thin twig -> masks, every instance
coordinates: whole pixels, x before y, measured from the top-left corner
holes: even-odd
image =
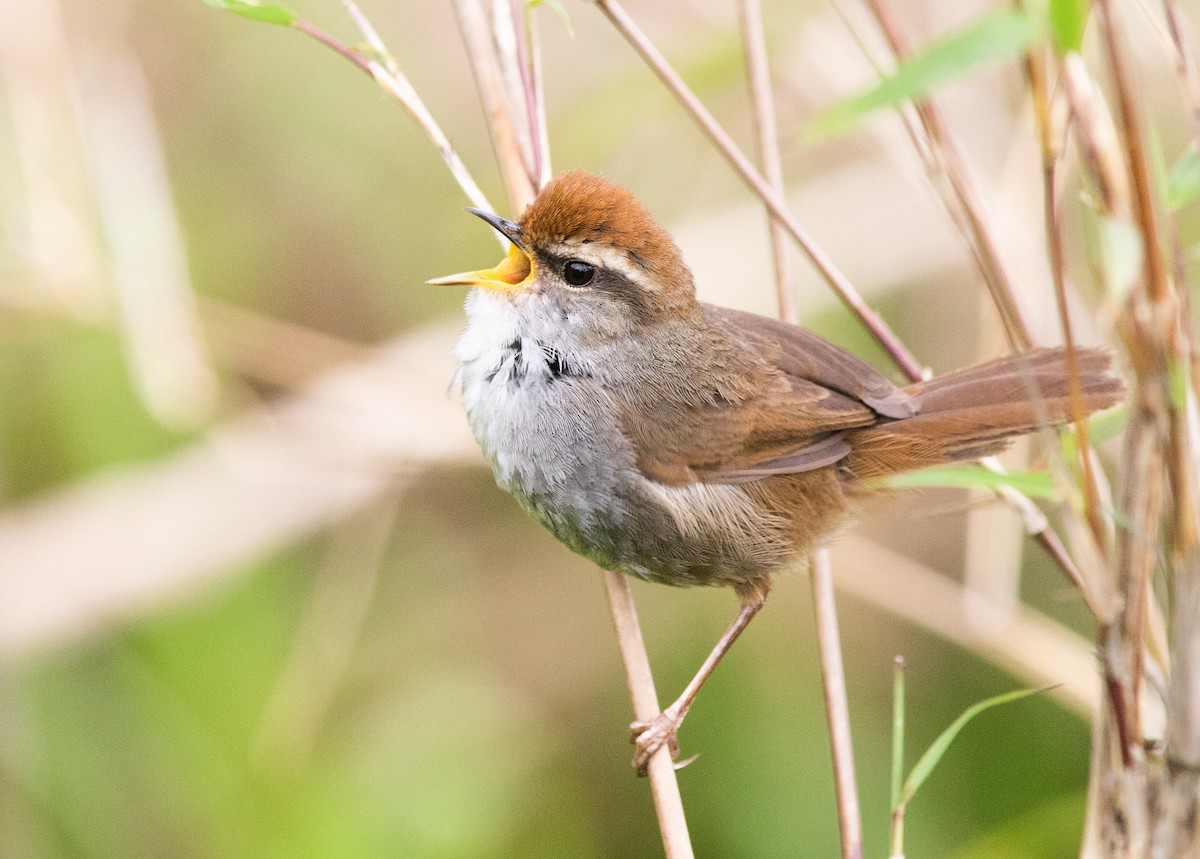
[[[1066,351],[1065,360],[1070,396],[1069,405],[1077,436],[1077,457],[1082,480],[1083,496],[1083,511],[1097,549],[1103,557],[1107,544],[1106,533],[1101,511],[1098,483],[1090,450],[1085,410],[1078,371],[1075,338],[1067,295],[1063,233],[1058,194],[1058,167],[1061,154],[1059,131],[1054,125],[1045,66],[1045,57],[1040,48],[1035,48],[1026,55],[1025,64],[1041,151],[1043,190],[1043,215],[1050,271],[1056,299],[1060,327]],[[1067,120],[1063,120],[1062,134],[1066,133]]]
[[[622,574],[604,570],[604,581],[636,721],[652,721],[661,712],[629,582]],[[665,852],[667,859],[690,859],[693,854],[669,744],[665,744],[651,756],[647,769]]]
[[[868,305],[842,272],[816,243],[790,211],[786,203],[770,185],[645,34],[616,0],[597,0],[598,6],[683,106],[736,171],[798,244],[839,298],[864,324],[896,364],[911,381],[919,381],[924,375],[923,367],[884,320]]]
[[[547,118],[545,108],[544,77],[540,47],[538,17],[534,15],[529,15],[527,21],[530,56],[530,73],[532,84],[534,111],[533,121],[534,125],[535,144],[541,171],[534,177],[539,190],[547,184],[552,176]]]
[[[525,166],[526,162],[514,119],[509,112],[507,100],[503,87],[500,65],[484,14],[477,0],[454,0],[454,6],[480,97],[483,103],[496,155],[509,197],[510,210],[518,215],[536,194]]]
[[[316,26],[304,20],[296,20],[292,27],[334,51],[353,64],[366,74],[371,75],[369,60],[355,51],[349,46],[326,33]]]
[[[1127,153],[1134,197],[1134,214],[1142,234],[1144,251],[1142,258],[1145,287],[1151,300],[1156,303],[1165,300],[1170,291],[1169,277],[1161,255],[1158,222],[1154,206],[1154,194],[1139,113],[1134,100],[1131,83],[1119,39],[1111,0],[1098,0],[1098,5],[1103,14],[1102,34],[1111,72],[1111,76],[1123,135],[1124,148]]]
[[[548,147],[542,147],[538,124],[539,108],[537,102],[539,93],[535,85],[528,36],[526,4],[520,0],[509,0],[509,7],[512,23],[512,30],[515,48],[515,64],[519,73],[520,86],[530,148],[530,158],[529,173],[531,181],[536,188],[540,187],[544,170],[543,157]]]
[[[451,174],[473,206],[490,211],[494,209],[454,149],[445,133],[434,119],[366,17],[352,0],[343,0],[349,16],[377,57],[369,57],[331,36],[307,21],[299,20],[294,23],[294,28],[339,54],[369,76],[400,105],[427,135],[450,170]],[[502,247],[507,247],[507,241],[496,234]]]
[[[836,790],[842,859],[862,859],[862,825],[853,762],[851,732],[831,567],[828,549],[820,548],[814,554],[811,564],[815,614]],[[738,5],[750,81],[751,101],[763,170],[773,190],[782,198],[784,189],[765,39],[759,0],[739,0]],[[787,243],[778,219],[771,217],[770,231],[780,318],[792,324],[799,324],[797,308],[790,287],[790,262]]]
[[[931,98],[917,100],[914,105],[924,131],[928,151],[936,155],[935,161],[941,168],[948,181],[956,203],[963,216],[962,224],[1011,346],[1017,350],[1028,350],[1033,344],[1026,318],[1005,267],[983,208],[978,189],[940,111]],[[869,5],[894,55],[901,61],[911,52],[907,41],[891,14],[884,0],[868,0]],[[953,211],[953,205],[947,200],[947,206]]]
[[[761,8],[758,0],[737,0],[747,65],[752,111],[763,176],[782,199],[785,195],[774,102],[770,80],[768,57]],[[775,278],[779,315],[782,320],[796,325],[800,323],[798,308],[792,285],[791,251],[785,229],[773,215],[769,223],[769,235]]]
[[[833,586],[832,568],[828,548],[822,548],[813,553],[811,576],[814,605],[817,617],[817,630],[825,700],[833,762],[843,859],[862,859],[861,814],[858,801],[845,679]]]
[[[485,103],[501,170],[513,212],[521,212],[534,199],[534,184],[524,167],[526,163],[549,165],[549,152],[527,160],[519,149],[519,139],[515,132],[516,121],[509,111],[512,104],[500,89],[498,63],[482,12],[475,0],[454,0],[481,96]],[[627,580],[622,575],[604,570],[604,580],[610,608],[626,673],[636,720],[652,720],[661,713],[631,591]],[[693,855],[670,749],[664,748],[652,757],[647,772],[667,859],[690,859]],[[531,147],[540,147],[545,138],[536,127],[531,127]]]

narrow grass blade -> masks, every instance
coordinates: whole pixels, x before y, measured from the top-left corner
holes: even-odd
[[[903,780],[905,700],[905,691],[904,674],[905,662],[904,657],[897,655],[894,662],[893,687],[892,759],[891,776],[891,807],[894,811],[899,803]]]
[[[1167,207],[1173,211],[1178,211],[1193,201],[1200,192],[1200,154],[1195,147],[1189,147],[1171,168],[1166,178],[1166,189],[1165,198]]]
[[[1018,471],[998,473],[976,465],[948,465],[931,467],[881,479],[877,484],[889,488],[921,488],[926,487],[996,489],[1007,486],[1029,497],[1056,498],[1056,491],[1049,473],[1040,471]]]
[[[561,0],[526,0],[527,9],[533,9],[539,6],[545,6],[551,9],[562,21],[569,35],[573,36],[574,32],[571,18]]]
[[[1087,421],[1087,436],[1091,444],[1095,446],[1120,434],[1128,421],[1128,405],[1124,403],[1091,416]],[[1061,439],[1061,449],[1066,461],[1074,461],[1078,454],[1078,435],[1072,427],[1063,432]]]
[[[899,803],[906,805],[931,773],[960,732],[974,717],[987,710],[1000,705],[1013,702],[1044,691],[1049,687],[1036,689],[1018,690],[989,698],[974,705],[962,713],[934,742],[918,761],[902,787]]]
[[[932,42],[923,50],[914,54],[903,62],[894,75],[884,79],[873,89],[835,105],[816,118],[809,133],[816,137],[831,136],[846,131],[872,112],[924,96],[938,86],[962,76],[972,69],[987,62],[1004,60],[1022,54],[1041,35],[1042,23],[1022,11],[1004,10],[988,14],[973,24]]]
[[[1051,39],[1056,50],[1060,55],[1081,50],[1091,5],[1090,0],[1049,0],[1048,11]]]
[[[211,7],[233,12],[244,17],[258,21],[286,26],[294,25],[298,17],[295,11],[282,4],[260,2],[260,0],[204,0],[205,4]]]

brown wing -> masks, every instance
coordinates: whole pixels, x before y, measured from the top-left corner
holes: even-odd
[[[703,307],[714,340],[704,345],[714,370],[711,392],[662,397],[640,404],[625,417],[626,430],[638,453],[638,466],[646,476],[671,486],[697,482],[741,483],[817,469],[841,461],[852,449],[843,436],[847,430],[877,423],[880,415],[900,417],[916,413],[909,407],[910,397],[868,365],[813,334],[765,318],[715,307]]]
[[[797,326],[756,314],[705,304],[703,308],[708,317],[740,339],[752,350],[791,376],[808,380],[857,400],[871,407],[877,414],[896,419],[916,416],[918,409],[916,400],[894,384],[876,368],[818,335]]]

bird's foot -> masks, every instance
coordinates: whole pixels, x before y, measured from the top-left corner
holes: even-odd
[[[678,758],[680,752],[676,734],[685,714],[672,705],[650,721],[636,721],[631,724],[631,741],[637,748],[631,764],[639,777],[646,776],[650,759],[661,748],[666,745],[673,761]],[[683,762],[675,764],[676,769],[682,768],[695,759],[691,758]]]

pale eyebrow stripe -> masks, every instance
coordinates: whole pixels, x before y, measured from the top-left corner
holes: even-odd
[[[577,259],[618,273],[648,292],[661,292],[660,287],[647,276],[643,268],[639,265],[636,253],[628,253],[594,243],[554,242],[547,247],[548,254],[565,259]]]

